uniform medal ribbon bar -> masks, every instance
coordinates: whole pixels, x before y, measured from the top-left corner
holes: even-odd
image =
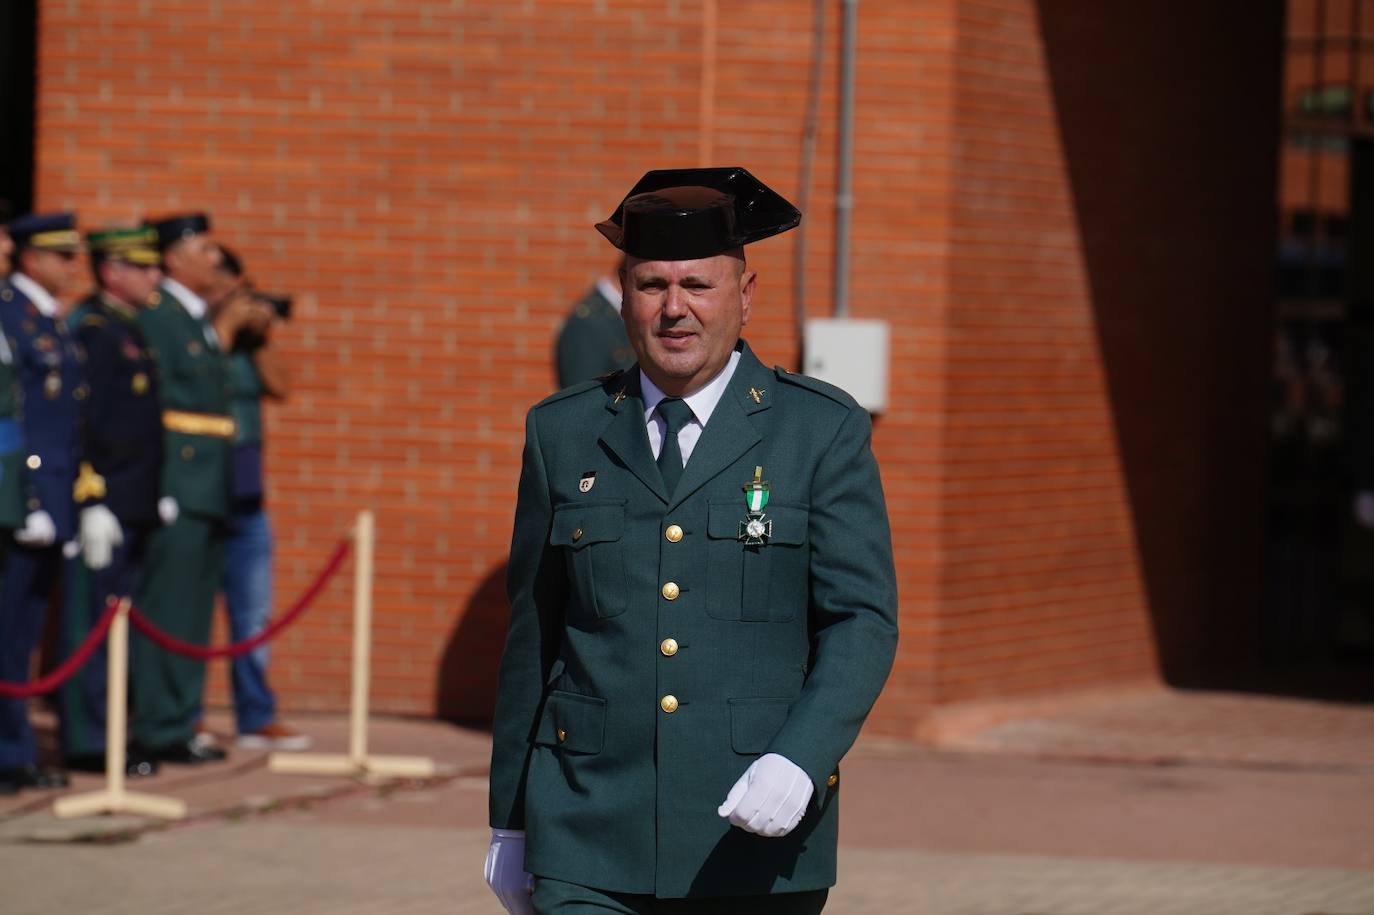
[[[772,521],[766,517],[763,511],[767,504],[769,496],[769,483],[762,479],[762,466],[756,466],[753,480],[743,486],[747,510],[745,518],[740,521],[738,538],[746,545],[756,546],[765,544],[772,531]]]

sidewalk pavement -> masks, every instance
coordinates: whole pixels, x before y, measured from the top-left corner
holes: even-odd
[[[938,915],[1127,915],[1131,913],[1357,915],[1374,914],[1374,709],[1266,697],[1142,690],[1104,698],[1101,694],[946,717],[933,732],[936,747],[865,737],[844,762],[840,879],[827,913],[911,912]],[[378,753],[433,756],[441,770],[434,779],[367,784],[356,780],[274,775],[266,770],[265,754],[236,751],[226,763],[177,770],[132,783],[133,790],[184,797],[192,809],[188,820],[169,825],[116,817],[60,822],[49,814],[50,795],[27,793],[0,802],[0,881],[5,915],[86,909],[113,913],[214,912],[500,912],[482,882],[488,735],[432,721],[383,719],[372,723],[371,748]],[[292,722],[315,736],[319,752],[343,751],[347,736],[344,716],[292,717]],[[91,790],[100,779],[76,778],[72,790]]]

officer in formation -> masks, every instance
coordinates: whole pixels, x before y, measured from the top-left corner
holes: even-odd
[[[145,227],[98,230],[87,234],[90,264],[98,289],[67,316],[67,325],[84,351],[90,390],[80,443],[83,457],[74,494],[80,515],[82,555],[68,559],[60,636],[65,655],[82,643],[111,596],[134,595],[152,532],[160,525],[158,506],[161,482],[163,432],[156,370],[137,325],[138,315],[156,289],[161,275],[155,230]],[[67,767],[84,771],[104,771],[107,676],[104,650],[100,650],[61,690],[61,743]],[[128,775],[147,775],[157,771],[157,761],[135,750],[125,756]]]
[[[556,369],[560,388],[627,368],[634,363],[634,353],[629,343],[621,316],[622,294],[619,275],[624,263],[623,257],[613,273],[600,277],[584,297],[575,304],[559,331],[555,347]]]
[[[99,291],[64,319],[56,297],[75,282],[82,242],[72,213],[31,215],[11,222],[0,236],[0,333],[0,525],[7,533],[0,541],[0,680],[24,682],[55,586],[65,578],[61,649],[68,653],[81,642],[111,595],[130,595],[155,625],[184,640],[206,645],[222,563],[222,546],[230,492],[230,445],[233,435],[226,361],[202,299],[219,259],[205,215],[176,216],[141,228],[94,231],[87,240]],[[196,730],[205,666],[134,639],[131,678],[133,719],[128,761],[130,774],[151,774],[160,762],[196,763],[225,757]],[[103,656],[98,654],[62,692],[62,738],[67,764],[80,769],[103,769],[105,692]],[[25,701],[0,699],[0,793],[66,784],[65,772],[40,768]]]
[[[624,254],[622,316],[638,367],[560,391],[529,411],[508,574],[510,618],[493,729],[487,881],[511,913],[819,913],[835,880],[840,760],[854,741],[890,670],[897,642],[895,577],[887,517],[867,413],[839,388],[762,364],[739,335],[749,319],[757,278],[745,261],[744,246],[797,226],[800,212],[741,168],[650,171],[598,229]]]
[[[165,446],[162,465],[163,525],[152,532],[137,603],[156,626],[176,637],[202,646],[209,642],[215,594],[220,584],[231,499],[234,422],[230,415],[230,384],[225,352],[208,312],[207,297],[215,287],[221,255],[210,234],[210,221],[204,214],[190,214],[154,222],[164,275],[160,287],[136,318],[158,370]],[[135,655],[130,683],[133,696],[132,739],[138,751],[156,760],[191,764],[223,759],[226,753],[198,726],[205,675],[205,662],[158,650],[140,650]]]
[[[0,328],[14,377],[10,396],[17,398],[16,410],[25,459],[14,481],[23,502],[23,518],[8,547],[0,589],[0,679],[24,682],[54,587],[62,571],[63,545],[76,539],[76,511],[72,496],[78,468],[78,415],[88,391],[76,345],[61,317],[58,295],[74,283],[82,242],[71,213],[24,217],[8,225],[15,249],[9,285],[0,292]],[[38,768],[36,745],[23,699],[0,699],[0,792],[11,792],[27,787],[56,787],[66,783],[65,774]]]

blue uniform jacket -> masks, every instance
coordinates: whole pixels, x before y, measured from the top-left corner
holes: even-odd
[[[68,319],[68,324],[87,355],[86,368],[90,391],[83,426],[82,445],[85,458],[105,481],[105,497],[94,496],[82,502],[82,506],[103,502],[123,524],[156,524],[163,457],[163,430],[155,365],[135,321],[137,311],[94,295],[86,300]]]
[[[18,408],[25,445],[26,511],[46,510],[55,524],[58,542],[74,539],[76,533],[73,487],[79,463],[78,423],[81,406],[88,393],[77,345],[60,319],[43,315],[18,287],[9,286],[0,291],[0,323],[11,350],[19,399]]]

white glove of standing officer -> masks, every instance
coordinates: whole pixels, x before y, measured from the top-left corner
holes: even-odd
[[[98,504],[81,510],[79,539],[86,566],[94,571],[108,567],[111,563],[114,548],[123,544],[122,528],[117,518],[106,506]]]
[[[27,547],[44,547],[52,545],[56,538],[56,529],[52,517],[45,511],[40,509],[32,512],[27,515],[24,526],[14,532],[14,538],[17,543]]]
[[[159,499],[157,507],[159,517],[164,525],[170,525],[174,523],[179,516],[179,506],[175,498],[170,496],[164,496]]]
[[[525,845],[525,833],[520,830],[508,830],[492,829],[492,837],[484,867],[484,878],[501,904],[510,915],[535,915],[531,898],[534,878],[524,869]]]
[[[732,824],[749,832],[768,837],[781,837],[793,830],[803,817],[814,790],[811,780],[803,770],[781,755],[770,753],[758,758],[734,784],[718,811],[719,816],[728,818]]]

